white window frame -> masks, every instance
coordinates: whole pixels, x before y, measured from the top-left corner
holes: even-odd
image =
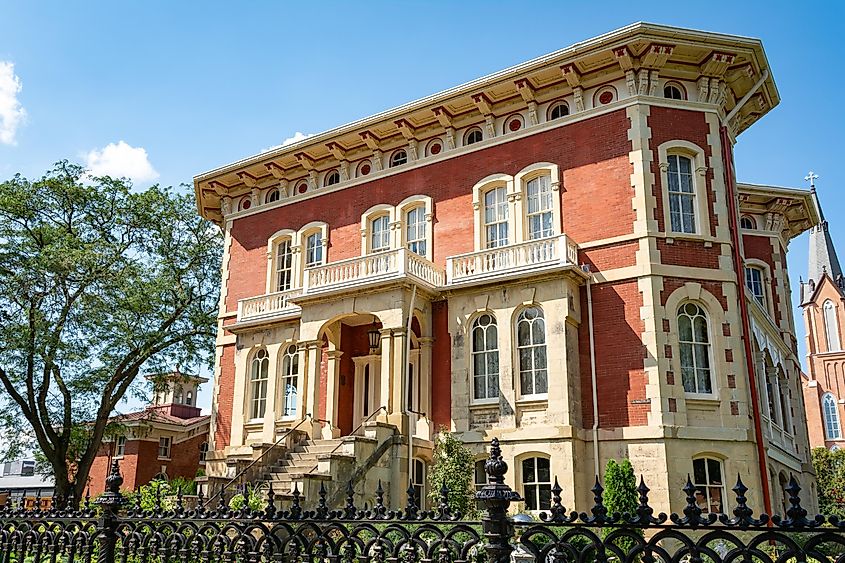
[[[520,236],[511,244],[539,239],[531,239],[529,215],[529,200],[528,183],[542,176],[548,176],[551,196],[551,222],[552,226],[551,233],[547,238],[561,235],[563,221],[560,197],[560,169],[558,165],[548,162],[540,162],[529,165],[518,172],[514,177],[513,185],[518,191],[518,195],[514,198],[516,206],[521,208],[516,210],[514,232]]]
[[[555,121],[559,119],[562,119],[571,115],[571,111],[568,103],[564,100],[555,100],[549,104],[546,115],[547,119],[545,120],[548,122]],[[551,116],[557,107],[562,107],[566,108],[566,114],[556,117]]]
[[[281,200],[282,196],[281,190],[277,187],[273,187],[268,190],[265,194],[264,203],[267,204],[275,203]],[[275,193],[275,199],[271,199]]]
[[[470,391],[473,404],[497,404],[501,395],[500,377],[501,371],[501,358],[500,333],[497,319],[494,313],[487,311],[481,311],[469,321],[469,337],[467,341],[469,345],[469,355]],[[489,388],[490,378],[494,378],[496,389],[496,396],[489,396],[485,393],[485,397],[477,398],[475,388],[475,380],[477,376],[475,368],[475,355],[485,355],[485,390]],[[496,348],[490,350],[486,349],[487,333],[491,326],[495,327],[496,333]],[[487,354],[496,354],[498,370],[493,374],[487,373]],[[479,352],[475,351],[475,344],[476,327],[484,336],[485,349]],[[476,324],[486,315],[493,321],[484,327]]]
[[[299,248],[301,273],[309,268],[327,264],[327,248],[329,243],[328,239],[329,235],[328,226],[325,222],[311,222],[302,227],[297,233],[296,241]],[[321,256],[319,262],[312,264],[308,264],[308,249],[309,237],[316,234],[320,234]]]
[[[767,289],[768,275],[765,267],[759,265],[759,264],[746,261],[744,268],[744,279],[745,287],[751,295],[753,299],[757,302],[764,311],[768,311],[768,305],[769,301]],[[754,279],[755,273],[760,279]]]
[[[408,237],[408,214],[412,211],[419,209],[423,210],[425,244],[425,252],[420,255],[431,261],[433,260],[433,226],[434,206],[433,197],[422,195],[414,195],[405,199],[396,206],[395,215],[394,215],[398,225],[397,231],[400,239],[398,245],[410,249]]]
[[[678,342],[678,361],[680,382],[686,396],[691,397],[716,398],[717,392],[716,365],[714,361],[714,334],[712,328],[712,323],[708,309],[704,304],[693,300],[684,300],[675,310],[675,325]],[[695,305],[702,313],[707,326],[707,343],[695,341],[695,327],[691,325],[693,341],[681,341],[680,323],[682,314],[689,316],[685,311],[686,305]],[[699,367],[696,361],[696,345],[702,345],[707,344],[706,355],[708,366],[709,378],[711,390],[707,392],[698,390],[698,373]],[[695,390],[691,391],[687,390],[683,383],[682,348],[685,344],[692,346]]]
[[[473,186],[473,206],[475,213],[474,229],[475,249],[480,250],[488,249],[487,238],[487,226],[485,218],[485,208],[486,194],[493,189],[504,188],[507,206],[508,244],[513,244],[516,232],[514,222],[515,205],[516,195],[513,188],[514,182],[511,176],[504,174],[494,174],[483,179]]]
[[[200,443],[199,452],[199,464],[206,464],[207,454],[209,450],[209,445],[208,441]]]
[[[296,275],[298,256],[296,241],[296,231],[289,229],[284,229],[275,233],[268,239],[267,252],[267,270],[266,293],[274,293],[278,291],[278,246],[286,240],[290,242],[291,256],[291,271],[290,290],[300,286],[298,276]]]
[[[159,438],[158,455],[158,459],[162,459],[167,460],[171,459],[173,441],[172,443],[172,437],[166,436],[162,436]]]
[[[828,392],[823,395],[822,400],[822,409],[824,424],[825,440],[842,440],[842,433],[838,403],[832,393]]]
[[[280,348],[281,362],[278,363],[280,367],[279,382],[279,392],[280,398],[279,402],[280,420],[290,420],[298,418],[302,400],[301,371],[301,366],[300,351],[295,343],[286,343]],[[295,391],[294,394],[294,403],[292,412],[288,412],[288,403],[289,399],[288,386],[292,380]]]
[[[262,421],[268,410],[267,406],[269,382],[269,373],[270,355],[266,348],[261,347],[254,351],[251,356],[248,365],[248,400],[247,407],[248,421]],[[264,356],[259,357],[263,352]]]
[[[395,207],[385,204],[379,204],[371,207],[361,216],[361,234],[362,238],[361,251],[362,256],[373,254],[377,252],[384,252],[396,248],[395,239],[395,232],[397,228],[395,217]],[[372,247],[372,235],[373,221],[383,217],[387,217],[388,232],[388,246],[377,250]]]
[[[704,151],[701,147],[685,140],[670,140],[659,145],[658,152],[663,207],[664,231],[667,237],[674,238],[684,238],[714,240],[710,233],[710,211],[708,207],[706,173],[708,169]],[[675,231],[672,230],[669,195],[669,155],[682,156],[691,159],[691,166],[694,200],[693,207],[695,215],[695,231],[691,233]]]
[[[841,351],[841,338],[838,323],[838,306],[832,300],[828,299],[824,301],[822,308],[826,350],[828,352],[836,352]]]
[[[410,158],[407,148],[398,148],[391,153],[389,157],[388,164],[388,168],[393,168],[401,166],[406,164],[410,162]],[[400,156],[400,154],[405,156]]]
[[[719,496],[720,510],[717,514],[725,513],[726,509],[727,493],[725,474],[725,469],[723,460],[711,455],[702,455],[692,458],[693,470],[691,473],[693,481],[693,485],[698,489],[705,489],[704,497],[705,505],[702,510],[705,513],[711,513],[711,510],[713,497],[707,494],[714,489],[719,490]],[[721,483],[717,483],[711,484],[710,465],[710,461],[716,462],[719,468]],[[695,463],[703,460],[705,472],[705,482],[700,482],[695,472]]]
[[[427,467],[425,461],[420,458],[414,457],[412,460],[412,468],[409,480],[415,492],[417,506],[421,508],[426,505],[426,487]]]
[[[327,187],[341,183],[341,175],[339,170],[335,169],[331,169],[325,173],[323,180],[323,187]],[[337,175],[337,180],[333,182],[328,182],[333,175]]]
[[[127,440],[126,435],[121,435],[116,438],[115,447],[115,451],[114,458],[123,458],[125,454],[125,448]]]
[[[531,453],[520,457],[518,461],[519,473],[521,489],[525,503],[525,510],[531,512],[537,512],[550,509],[551,501],[551,490],[553,482],[551,459],[548,455],[537,453]],[[549,464],[549,481],[544,481],[539,480],[538,460],[542,460]],[[530,476],[531,481],[527,481],[527,476],[525,470],[524,463],[534,459],[533,475]],[[544,506],[541,500],[541,491],[546,489],[549,491],[549,506]],[[536,507],[531,507],[529,498],[533,496],[536,501]],[[527,487],[533,488],[533,494],[529,495]]]
[[[664,83],[661,94],[664,99],[669,99],[675,101],[684,101],[688,99],[686,88],[680,83],[675,81],[668,81]],[[677,89],[681,96],[680,98],[669,97],[665,96],[667,88],[673,88]]]
[[[513,341],[515,345],[515,365],[517,369],[517,381],[519,397],[522,400],[544,400],[548,397],[549,379],[548,344],[548,335],[543,308],[536,304],[518,309],[513,318]],[[528,323],[531,337],[531,342],[523,343],[520,339],[520,323]],[[535,364],[536,349],[544,348],[545,362],[545,368],[538,369]],[[543,343],[534,342],[535,332],[534,334],[535,322],[538,318],[542,323]],[[531,352],[532,363],[530,369],[524,369],[522,362],[522,353],[524,349]],[[536,392],[539,371],[545,371],[546,383],[545,391]],[[526,393],[522,382],[524,373],[530,375],[532,382],[533,392]],[[538,311],[538,316],[530,320],[522,318],[529,309]]]
[[[472,126],[467,129],[464,133],[462,137],[462,146],[468,146],[479,143],[484,141],[484,132],[482,127],[478,126]],[[476,131],[481,134],[481,139],[477,141],[470,143],[468,142],[470,135]]]
[[[751,215],[745,214],[740,217],[740,225],[741,229],[748,230],[757,230],[757,223],[756,218]],[[746,220],[751,223],[750,227],[742,225],[742,222]]]

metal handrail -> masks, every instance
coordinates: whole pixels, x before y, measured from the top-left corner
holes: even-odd
[[[271,447],[266,450],[257,458],[250,463],[235,476],[231,479],[217,492],[208,499],[202,506],[207,506],[216,498],[222,494],[225,490],[242,476],[247,471],[260,461],[271,451],[275,448],[295,430],[299,428],[307,420],[320,420],[312,418],[312,415],[307,413],[303,419],[298,422],[295,426],[287,429],[282,435]]]
[[[380,406],[361,421],[358,426],[353,429],[348,435],[350,436],[354,436],[358,430],[359,430],[378,413],[384,410],[386,413],[387,407],[385,406]],[[337,451],[343,444],[342,442],[336,445],[328,454],[330,455]],[[308,473],[312,472],[318,468],[319,464],[313,467]]]

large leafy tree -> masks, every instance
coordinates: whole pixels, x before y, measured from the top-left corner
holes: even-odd
[[[89,177],[83,168],[61,161],[40,180],[31,181],[19,175],[0,184],[0,426],[7,454],[37,448],[52,468],[57,497],[82,498],[93,460],[107,430],[109,418],[127,395],[143,392],[140,375],[163,372],[179,364],[187,369],[209,362],[213,348],[220,281],[221,234],[217,228],[197,216],[192,197],[157,187],[135,192],[125,180]]]

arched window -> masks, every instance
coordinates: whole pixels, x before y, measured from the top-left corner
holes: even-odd
[[[495,248],[508,245],[508,205],[506,189],[503,185],[502,187],[493,188],[484,193],[484,229],[486,240],[486,248]]]
[[[664,98],[678,100],[682,100],[686,99],[683,89],[678,84],[672,83],[667,83],[664,87],[663,94],[664,92]]]
[[[408,159],[406,150],[402,149],[398,149],[391,155],[390,162],[390,167],[394,167],[405,164],[407,163]]]
[[[259,419],[263,417],[265,413],[269,366],[269,355],[265,349],[260,349],[254,355],[251,363],[250,378],[250,419]]]
[[[390,248],[389,232],[389,217],[386,215],[382,215],[371,220],[370,225],[370,248],[371,252],[379,252],[387,250]]]
[[[745,266],[745,282],[747,287],[756,301],[765,309],[766,307],[766,300],[765,291],[763,283],[764,276],[761,268],[754,266]]]
[[[476,318],[473,323],[471,332],[473,387],[474,391],[473,398],[477,400],[485,400],[498,398],[499,392],[499,366],[498,337],[496,319],[490,314],[485,313]]]
[[[474,466],[474,478],[475,490],[478,491],[482,489],[487,483],[486,464],[486,459],[476,460]]]
[[[545,324],[542,310],[537,307],[528,307],[519,314],[516,327],[518,348],[520,381],[520,392],[522,396],[542,395],[548,393],[548,381]]]
[[[529,239],[536,239],[548,237],[554,235],[553,222],[553,195],[550,176],[542,175],[528,181],[526,186],[527,196],[527,205],[526,209]]]
[[[426,208],[423,206],[417,206],[407,211],[405,217],[406,241],[406,246],[410,251],[422,256],[426,255],[427,251],[426,230]]]
[[[475,127],[470,129],[465,133],[464,140],[464,145],[469,145],[483,141],[483,134],[480,128]]]
[[[419,507],[425,506],[425,493],[426,471],[425,463],[420,458],[413,458],[412,470],[410,478],[414,493],[416,505]]]
[[[823,305],[824,323],[827,347],[827,351],[839,351],[841,348],[838,326],[837,311],[835,304],[830,300],[826,300]]]
[[[265,203],[270,203],[278,201],[280,198],[280,192],[278,188],[271,188],[267,193],[265,197]]]
[[[702,308],[693,303],[684,303],[678,311],[678,324],[681,371],[684,390],[689,393],[713,394],[712,385],[710,335],[707,316]]]
[[[521,460],[521,473],[523,489],[523,495],[526,504],[525,509],[531,511],[542,510],[546,510],[550,509],[551,503],[551,482],[550,459],[543,457],[532,457]]]
[[[740,220],[740,228],[748,230],[756,230],[756,222],[752,217],[748,216],[742,216]]]
[[[324,186],[330,186],[336,184],[340,182],[340,173],[336,170],[332,170],[325,175],[324,182]]]
[[[691,158],[678,155],[668,155],[669,164],[668,173],[668,188],[671,228],[672,232],[687,233],[696,233],[696,226],[695,207],[696,199],[693,176],[693,167]]]
[[[693,459],[693,483],[696,487],[695,496],[696,505],[705,513],[724,513],[725,486],[723,476],[722,464],[719,459],[703,458]]]
[[[285,350],[282,365],[282,376],[281,380],[282,396],[282,417],[295,417],[297,414],[298,401],[299,363],[299,354],[295,345],[290,345]]]
[[[293,266],[293,261],[292,242],[290,238],[285,238],[276,243],[275,260],[275,291],[286,291],[292,288]]]
[[[306,236],[306,267],[313,267],[322,264],[323,258],[323,249],[322,232],[316,232]]]
[[[834,396],[830,393],[826,393],[822,399],[826,438],[829,440],[836,440],[841,439],[841,428],[840,424],[837,404]]]
[[[548,117],[549,121],[555,120],[569,115],[569,109],[568,105],[564,102],[558,102],[551,105],[549,110]]]

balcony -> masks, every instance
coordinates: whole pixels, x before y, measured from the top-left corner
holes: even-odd
[[[277,319],[296,318],[301,312],[300,307],[289,300],[302,294],[302,289],[292,289],[239,300],[237,312],[237,324],[258,322],[270,319]]]
[[[331,263],[306,270],[303,293],[308,296],[338,290],[346,290],[358,287],[376,285],[393,280],[408,279],[434,290],[444,285],[445,275],[443,271],[430,261],[404,248],[387,251]]]
[[[577,266],[577,246],[563,234],[552,237],[464,254],[447,258],[446,271],[448,287],[493,280],[499,280],[535,272]]]

